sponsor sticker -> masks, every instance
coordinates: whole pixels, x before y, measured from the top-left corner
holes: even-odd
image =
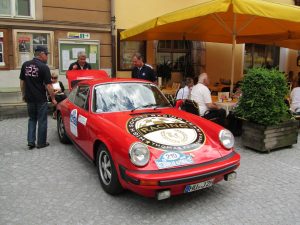
[[[86,126],[87,118],[81,115],[79,115],[78,118],[78,122],[84,125],[85,126]]]
[[[175,152],[169,151],[170,152],[165,152],[156,160],[155,161],[156,164],[159,169],[163,169],[173,167],[186,165],[191,164],[193,164],[193,160],[191,156],[179,152]]]
[[[71,132],[74,136],[78,137],[77,126],[77,109],[73,109],[70,114],[70,128]]]
[[[162,115],[153,114],[147,114],[131,118],[127,123],[127,128],[128,132],[138,138],[142,142],[148,145],[163,151],[188,152],[193,151],[198,149],[202,146],[205,141],[205,136],[203,132],[199,127],[188,121],[178,117],[166,114]]]

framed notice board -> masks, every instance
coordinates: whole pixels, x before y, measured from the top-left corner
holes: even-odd
[[[59,73],[61,74],[65,74],[65,73],[68,69],[71,63],[75,62],[77,59],[77,53],[81,51],[85,52],[87,56],[87,62],[91,64],[92,69],[99,69],[100,67],[100,61],[99,63],[100,57],[100,42],[95,40],[60,40],[58,41],[59,49]]]

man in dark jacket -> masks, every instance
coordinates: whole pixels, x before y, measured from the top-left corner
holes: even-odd
[[[29,149],[33,149],[36,145],[35,143],[36,139],[36,127],[38,123],[37,142],[37,148],[43,148],[48,146],[49,144],[47,141],[47,114],[48,108],[46,87],[49,93],[53,104],[55,105],[57,104],[51,83],[51,77],[50,70],[46,63],[48,59],[48,55],[49,53],[47,48],[43,46],[38,46],[35,50],[34,56],[35,56],[32,60],[24,62],[21,69],[20,76],[20,86],[22,93],[23,99],[27,104],[28,114],[29,118],[28,123],[28,132],[27,137],[28,145]]]
[[[132,78],[135,78],[148,80],[154,82],[156,81],[156,77],[155,73],[153,69],[150,65],[144,63],[143,58],[140,54],[135,54],[132,59],[132,64],[133,62],[134,67],[132,71]]]
[[[91,69],[91,65],[87,62],[86,61],[86,53],[84,51],[80,51],[79,53],[78,51],[77,57],[77,61],[73,63],[70,64],[69,69],[70,70],[89,70]]]

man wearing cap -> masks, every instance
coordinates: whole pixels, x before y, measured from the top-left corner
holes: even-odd
[[[50,95],[53,104],[56,105],[57,104],[53,90],[52,86],[50,68],[46,65],[48,58],[49,53],[47,47],[41,46],[37,46],[34,53],[34,57],[32,60],[24,62],[21,69],[20,76],[20,86],[22,93],[23,100],[27,103],[28,114],[29,118],[28,123],[28,132],[27,137],[28,145],[29,149],[38,148],[43,148],[48,146],[49,144],[47,141],[47,113],[48,109],[46,88]],[[37,140],[36,144],[36,126],[38,123]]]

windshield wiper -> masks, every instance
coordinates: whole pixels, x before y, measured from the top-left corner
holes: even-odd
[[[164,107],[172,105],[169,103],[164,103],[162,104],[157,104],[155,108],[153,109],[155,110],[160,107]]]
[[[156,106],[157,107],[161,105],[155,104],[147,104],[145,105],[139,106],[131,110],[131,112],[135,111],[137,109],[151,107],[155,107]]]

